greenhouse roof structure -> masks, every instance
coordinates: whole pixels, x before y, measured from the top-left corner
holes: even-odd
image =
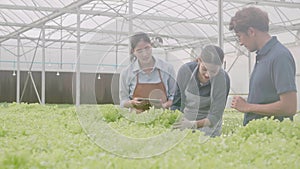
[[[291,43],[296,39],[299,32],[300,18],[299,14],[300,10],[300,1],[298,0],[238,0],[185,0],[181,1],[169,0],[150,0],[146,1],[120,0],[55,0],[51,1],[43,0],[3,0],[0,5],[0,43],[3,45],[12,43],[15,44],[15,39],[20,38],[24,44],[38,43],[36,41],[41,39],[41,30],[46,29],[45,41],[47,46],[51,46],[63,42],[63,45],[71,43],[77,44],[77,31],[80,30],[80,43],[86,43],[100,45],[115,45],[126,46],[127,42],[121,40],[129,35],[130,31],[143,31],[151,33],[155,36],[168,37],[178,41],[181,44],[175,44],[175,42],[169,42],[169,46],[174,48],[185,45],[191,45],[195,43],[204,43],[208,40],[213,42],[217,41],[219,30],[218,26],[219,12],[218,8],[221,1],[222,21],[225,42],[229,42],[233,40],[232,35],[227,29],[230,18],[237,10],[243,7],[251,5],[256,5],[268,11],[271,23],[271,34],[288,33],[289,39]],[[90,39],[95,36],[100,36],[96,42]],[[77,16],[79,16],[80,24],[77,26]]]
[[[164,43],[156,46],[158,53],[164,53],[167,59],[176,66],[191,59],[194,48],[212,43],[221,46],[225,52],[227,60],[227,71],[234,77],[234,67],[243,57],[249,64],[249,73],[251,61],[248,52],[239,46],[234,33],[228,30],[229,21],[236,11],[248,6],[256,6],[268,12],[270,20],[270,34],[277,36],[283,44],[299,53],[300,31],[300,0],[170,0],[50,0],[1,0],[0,5],[0,69],[5,70],[19,69],[17,70],[59,71],[88,72],[117,72],[129,63],[128,54],[128,37],[134,33],[142,31],[148,33],[154,41],[158,36]],[[240,92],[233,85],[232,91]],[[249,78],[247,67],[245,78]],[[246,67],[244,62],[241,67]],[[297,65],[299,61],[296,55]]]

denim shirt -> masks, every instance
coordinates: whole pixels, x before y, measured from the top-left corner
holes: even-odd
[[[163,82],[165,86],[167,94],[167,99],[169,100],[173,100],[176,85],[175,82],[175,71],[173,66],[165,61],[155,57],[153,57],[155,61],[155,63],[153,68],[150,73],[150,74],[145,73],[141,68],[138,62],[138,60],[136,60],[125,68],[121,73],[120,75],[120,79],[119,83],[120,87],[119,95],[120,99],[120,106],[123,107],[126,102],[132,99],[132,97],[134,90],[136,86],[136,75],[139,74],[139,83],[157,83],[161,82],[158,71],[159,68],[160,70]]]

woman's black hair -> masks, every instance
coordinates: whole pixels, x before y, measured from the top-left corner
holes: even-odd
[[[130,61],[133,62],[136,60],[136,56],[133,53],[134,50],[136,46],[140,41],[144,41],[150,43],[151,45],[151,41],[148,35],[149,34],[147,34],[143,32],[139,32],[135,34],[130,37]]]

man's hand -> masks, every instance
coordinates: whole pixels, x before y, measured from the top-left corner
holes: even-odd
[[[182,130],[187,129],[196,129],[197,127],[197,121],[191,121],[187,120],[189,119],[183,118],[178,122],[176,122],[174,123],[172,128],[174,129],[178,129]]]
[[[249,112],[248,104],[245,99],[240,96],[234,96],[231,103],[231,108],[233,108],[241,112]]]

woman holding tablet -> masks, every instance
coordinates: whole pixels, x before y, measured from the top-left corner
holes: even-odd
[[[149,109],[153,105],[157,107],[168,108],[172,105],[173,96],[175,91],[175,71],[172,65],[152,55],[152,50],[151,41],[149,37],[146,33],[141,32],[134,35],[130,37],[130,51],[131,57],[130,59],[131,63],[126,69],[121,72],[120,77],[120,89],[119,94],[121,107],[132,108],[136,110],[138,114],[139,113]]]

